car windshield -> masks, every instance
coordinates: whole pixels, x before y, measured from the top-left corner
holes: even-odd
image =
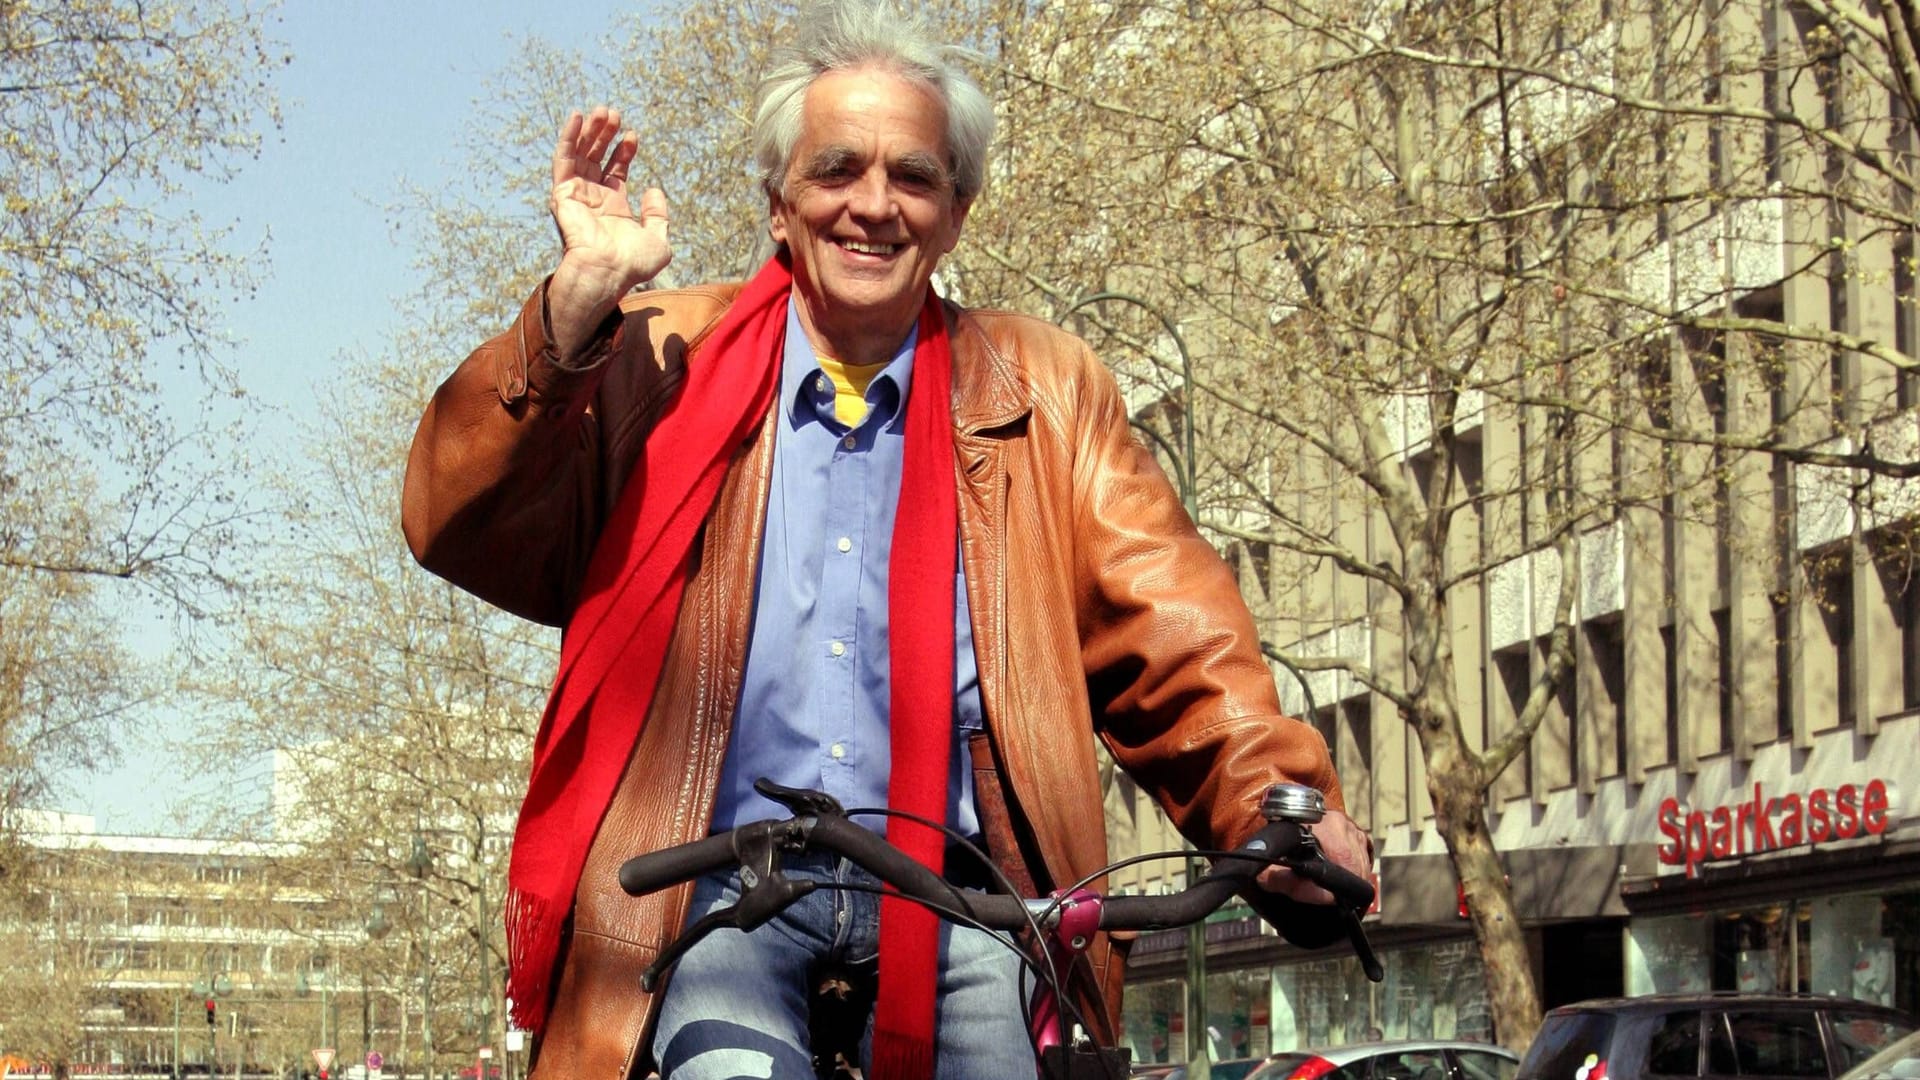
[[[1617,1018],[1608,1013],[1577,1011],[1548,1016],[1536,1036],[1518,1070],[1518,1075],[1526,1080],[1586,1080],[1607,1057]]]

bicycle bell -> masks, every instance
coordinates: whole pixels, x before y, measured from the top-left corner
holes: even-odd
[[[1261,809],[1264,818],[1269,821],[1286,820],[1309,825],[1320,822],[1325,814],[1325,803],[1322,793],[1316,788],[1302,784],[1282,783],[1271,786],[1263,799]]]

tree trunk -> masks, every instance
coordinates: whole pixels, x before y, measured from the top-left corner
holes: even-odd
[[[1510,888],[1485,823],[1486,787],[1477,774],[1462,763],[1446,769],[1430,768],[1428,786],[1435,806],[1437,827],[1446,842],[1457,878],[1464,890],[1465,901],[1481,953],[1496,1041],[1518,1052],[1525,1051],[1540,1023],[1541,1011],[1523,930],[1514,910]]]

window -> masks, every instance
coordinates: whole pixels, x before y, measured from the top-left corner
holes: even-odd
[[[1852,721],[1853,709],[1854,673],[1852,658],[1854,636],[1853,572],[1850,560],[1843,556],[1835,559],[1836,566],[1818,579],[1816,597],[1832,652],[1835,677],[1835,719],[1839,726],[1847,726]]]
[[[1454,1051],[1463,1080],[1512,1080],[1516,1070],[1516,1063],[1511,1059],[1483,1051],[1469,1050]]]
[[[1711,1072],[1724,1075],[1825,1078],[1829,1076],[1817,1015],[1811,1012],[1740,1012],[1724,1014],[1728,1038],[1724,1043],[1716,1032]]]
[[[1530,689],[1529,657],[1524,645],[1494,653],[1492,657],[1495,674],[1513,720],[1517,722],[1524,710]],[[1508,771],[1519,776],[1521,792],[1528,790],[1529,768],[1528,751],[1523,750]]]
[[[1679,762],[1679,723],[1678,692],[1679,675],[1677,629],[1673,622],[1660,628],[1664,677],[1665,762]]]
[[[1730,609],[1722,608],[1711,613],[1716,634],[1719,698],[1719,749],[1726,750],[1733,746],[1734,696]]]
[[[1659,1027],[1652,1033],[1648,1043],[1646,1072],[1651,1075],[1695,1077],[1699,1072],[1701,1043],[1700,1038],[1700,1014],[1693,1011],[1668,1013],[1661,1018]]]
[[[1893,248],[1893,316],[1896,350],[1905,356],[1913,357],[1920,346],[1920,320],[1916,319],[1915,274],[1915,255],[1913,235],[1909,233],[1901,236]],[[1896,380],[1896,403],[1902,410],[1920,404],[1920,375],[1911,370],[1902,370]],[[1910,124],[1902,124],[1902,130],[1910,131]]]
[[[1624,626],[1619,618],[1587,624],[1588,642],[1606,699],[1598,707],[1611,716],[1613,746],[1596,746],[1597,760],[1592,762],[1594,777],[1616,776],[1624,770],[1626,760],[1627,720],[1625,709],[1625,655]]]
[[[1613,1014],[1598,1012],[1573,1012],[1547,1018],[1526,1055],[1530,1075],[1539,1077],[1572,1078],[1583,1068],[1589,1055],[1601,1055],[1603,1059],[1608,1054],[1617,1020]]]
[[[1889,589],[1889,597],[1893,617],[1899,631],[1903,707],[1909,709],[1920,707],[1920,581],[1904,576],[1897,581],[1897,590]]]
[[[1772,621],[1774,640],[1775,734],[1781,738],[1788,738],[1793,732],[1794,700],[1794,682],[1793,641],[1791,612],[1792,600],[1791,595],[1783,591],[1771,597]]]
[[[1906,1029],[1880,1016],[1836,1012],[1830,1015],[1829,1020],[1834,1038],[1834,1047],[1840,1060],[1836,1064],[1836,1071],[1851,1070],[1907,1033]]]

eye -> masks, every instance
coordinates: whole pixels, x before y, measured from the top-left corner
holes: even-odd
[[[917,191],[933,190],[938,188],[941,179],[936,175],[923,170],[915,169],[895,170],[893,179],[896,184],[904,188]]]

